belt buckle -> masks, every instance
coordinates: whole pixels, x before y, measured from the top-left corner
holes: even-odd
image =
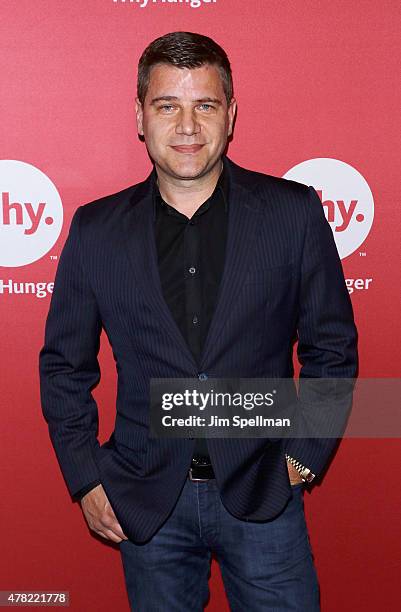
[[[196,482],[197,481],[206,481],[211,480],[208,478],[194,478],[192,475],[192,469],[194,468],[189,468],[189,480]]]

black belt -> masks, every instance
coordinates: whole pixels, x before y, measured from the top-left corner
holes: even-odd
[[[210,462],[210,459],[198,457],[193,457],[190,468],[188,474],[188,478],[193,481],[204,481],[215,478],[213,468]]]

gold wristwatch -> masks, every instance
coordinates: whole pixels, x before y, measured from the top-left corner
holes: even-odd
[[[312,473],[310,469],[307,468],[298,461],[287,454],[285,454],[286,459],[292,464],[299,473],[303,482],[305,482],[309,483],[315,478],[315,474]]]

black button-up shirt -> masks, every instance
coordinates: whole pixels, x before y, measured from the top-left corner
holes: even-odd
[[[195,359],[199,363],[201,353],[216,304],[224,263],[227,229],[228,201],[228,184],[226,172],[223,168],[213,193],[196,211],[190,219],[163,200],[156,184],[154,193],[156,210],[155,231],[160,279],[165,300],[175,320]],[[205,439],[196,438],[194,454],[209,457]]]
[[[162,199],[156,182],[157,174],[153,172],[153,186],[154,226],[160,279],[164,298],[180,331],[198,364],[215,307],[224,265],[227,232],[228,210],[228,178],[224,166],[212,194],[196,211],[190,219],[168,204]],[[206,440],[198,437],[195,444],[194,455],[208,457]],[[75,497],[80,499],[101,481],[94,481],[79,491]]]

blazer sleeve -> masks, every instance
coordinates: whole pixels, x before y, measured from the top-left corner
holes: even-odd
[[[100,479],[94,453],[99,444],[97,437],[98,433],[98,410],[91,392],[100,380],[100,370],[97,358],[100,344],[101,320],[96,300],[85,273],[80,240],[80,219],[82,208],[79,208],[74,215],[67,240],[61,254],[55,280],[54,287],[45,329],[45,341],[39,357],[39,364],[41,399],[43,415],[48,425],[50,438],[69,491],[72,496],[91,483]]]
[[[299,313],[297,326],[298,340],[297,354],[301,365],[299,395],[297,407],[303,437],[286,439],[285,452],[299,461],[317,475],[324,469],[338,441],[338,437],[320,438],[316,433],[319,428],[319,418],[335,422],[337,432],[346,421],[352,401],[352,391],[348,402],[341,398],[338,403],[334,402],[332,408],[340,413],[333,415],[320,409],[320,405],[313,397],[313,382],[309,387],[307,379],[326,378],[354,379],[357,375],[358,363],[357,342],[358,338],[351,301],[345,282],[341,263],[330,226],[325,217],[321,202],[314,188],[309,186],[308,218],[302,257]],[[331,428],[325,422],[321,430],[326,432]],[[313,432],[313,437],[307,437],[308,431]]]
[[[93,481],[86,486],[84,487],[74,494],[74,496],[77,501],[81,501],[84,496],[90,491],[100,484],[102,483],[99,481]]]

